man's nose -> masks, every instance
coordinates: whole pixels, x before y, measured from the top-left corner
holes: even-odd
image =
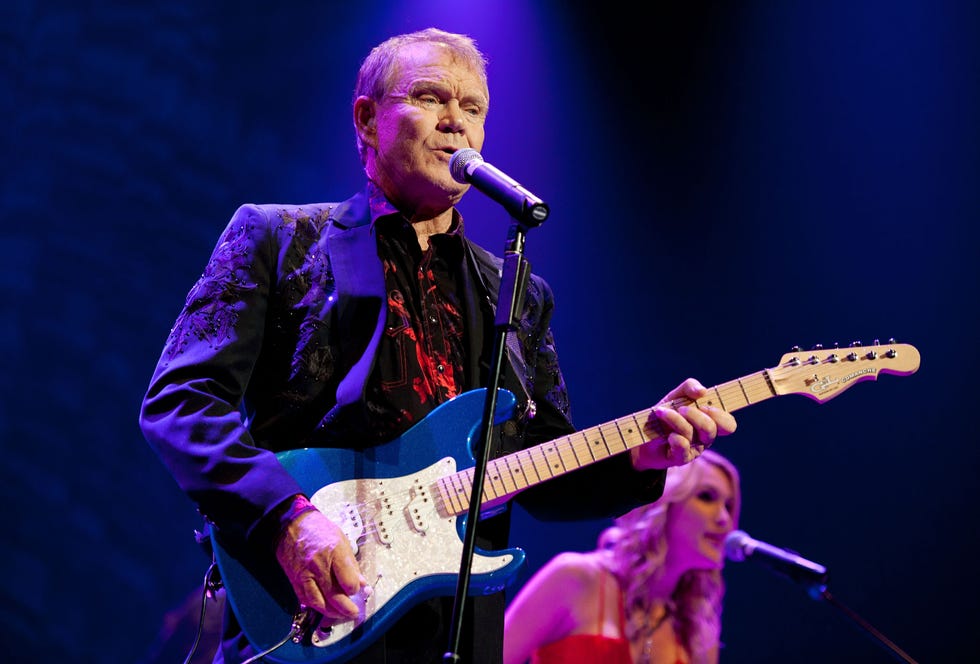
[[[450,99],[443,105],[442,114],[440,118],[440,128],[445,131],[457,132],[462,130],[464,126],[464,114],[461,108],[459,101],[455,99]]]

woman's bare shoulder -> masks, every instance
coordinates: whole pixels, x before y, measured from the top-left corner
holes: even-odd
[[[566,551],[556,555],[546,564],[542,571],[553,577],[553,581],[569,584],[580,590],[589,591],[593,588],[602,574],[607,573],[607,569],[601,562],[601,552],[594,551],[584,552]]]

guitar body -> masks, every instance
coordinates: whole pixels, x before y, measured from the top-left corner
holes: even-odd
[[[431,488],[438,479],[475,465],[472,447],[479,437],[486,390],[477,388],[441,405],[399,438],[379,446],[358,450],[336,448],[296,449],[276,455],[318,509],[342,528],[353,546],[359,565],[373,590],[368,596],[358,595],[353,598],[362,611],[359,620],[315,627],[300,643],[287,642],[263,659],[282,664],[327,664],[347,661],[372,643],[412,606],[425,598],[455,595],[462,554],[466,519],[439,509]],[[223,547],[218,530],[212,530],[216,558],[229,602],[249,642],[260,652],[277,644],[288,634],[299,606],[290,585],[273,558],[260,561]],[[475,551],[471,568],[470,595],[488,594],[502,590],[518,571],[526,555],[516,548],[495,552]],[[516,401],[510,392],[499,390],[495,424],[508,419]]]

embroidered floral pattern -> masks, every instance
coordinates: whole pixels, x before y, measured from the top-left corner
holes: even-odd
[[[331,208],[324,208],[312,217],[302,213],[291,216],[288,210],[280,211],[279,217],[285,227],[291,231],[294,246],[289,255],[300,264],[296,269],[290,270],[283,277],[282,300],[290,306],[282,315],[290,318],[301,317],[297,342],[290,365],[290,379],[295,380],[304,374],[310,379],[316,381],[326,380],[333,372],[335,364],[330,345],[319,343],[320,333],[325,327],[320,316],[324,309],[334,302],[335,282],[325,249],[320,247]]]
[[[185,307],[171,331],[167,346],[167,358],[171,360],[183,351],[191,339],[207,342],[214,349],[227,340],[238,319],[238,315],[232,304],[241,299],[244,293],[255,288],[249,277],[248,271],[249,223],[242,223],[228,227],[217,245],[205,270],[186,298]]]

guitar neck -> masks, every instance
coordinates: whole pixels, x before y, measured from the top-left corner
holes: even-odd
[[[649,442],[666,439],[666,433],[650,408],[488,461],[481,505],[498,504],[511,498],[521,491],[580,468],[622,453]],[[731,412],[778,395],[767,369],[712,387],[704,398],[697,400],[681,398],[659,404],[673,408],[693,404],[699,407],[712,406]],[[437,491],[447,512],[459,516],[468,511],[473,487],[474,467],[441,478],[437,484]]]

